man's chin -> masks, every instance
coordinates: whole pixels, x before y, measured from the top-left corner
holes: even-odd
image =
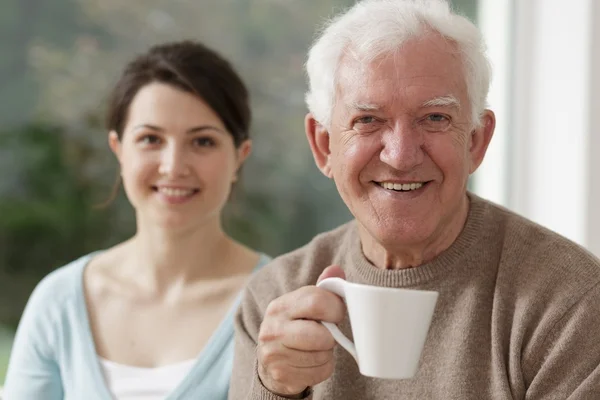
[[[362,224],[366,229],[364,230],[378,242],[384,245],[389,245],[394,247],[401,246],[417,246],[423,243],[429,242],[434,234],[435,230],[435,224],[432,224],[429,218],[417,218],[413,216],[411,217],[394,217],[386,218],[384,222],[379,221],[372,223]]]

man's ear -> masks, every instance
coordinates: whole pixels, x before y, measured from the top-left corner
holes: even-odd
[[[481,122],[481,126],[475,129],[472,133],[470,140],[470,145],[469,150],[471,162],[469,173],[471,174],[477,170],[483,160],[494,133],[495,127],[495,122],[496,122],[494,113],[490,110],[485,110]]]
[[[330,151],[330,137],[329,133],[325,127],[315,119],[312,113],[308,113],[305,118],[305,131],[316,165],[325,176],[332,178]]]
[[[112,151],[115,155],[119,162],[120,164],[121,158],[121,142],[119,138],[117,133],[115,131],[111,131],[108,136],[109,147],[110,147]]]

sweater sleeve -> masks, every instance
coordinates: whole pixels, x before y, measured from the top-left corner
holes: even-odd
[[[258,375],[256,351],[258,335],[262,318],[262,314],[250,287],[248,287],[236,316],[235,325],[235,349],[234,364],[229,394],[229,400],[289,400],[283,397],[277,396],[264,387]],[[312,399],[312,394],[308,394],[303,399]]]
[[[31,295],[20,321],[13,344],[6,377],[3,397],[8,400],[29,400],[34,399],[63,400],[63,390],[59,368],[55,358],[56,350],[55,342],[56,334],[52,321],[52,314],[53,294],[47,279],[39,284]]]
[[[573,400],[600,399],[600,283],[594,286],[569,308],[566,312],[554,325],[546,337],[532,354],[531,368],[524,368],[525,378],[529,385],[525,396],[526,400],[565,399]]]

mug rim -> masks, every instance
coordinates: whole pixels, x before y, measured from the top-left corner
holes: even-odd
[[[379,286],[352,282],[345,280],[345,283],[350,285],[364,289],[378,291],[391,291],[395,292],[398,291],[409,292],[413,292],[421,294],[439,294],[439,292],[434,290],[419,289],[409,288],[395,287]]]

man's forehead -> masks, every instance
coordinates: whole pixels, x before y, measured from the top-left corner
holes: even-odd
[[[422,101],[440,96],[453,95],[458,98],[466,88],[466,78],[462,62],[455,45],[450,43],[439,35],[433,34],[419,38],[411,39],[403,44],[396,50],[368,60],[349,49],[341,58],[337,78],[336,91],[346,97],[356,97],[369,98],[389,92],[394,92],[400,94],[404,92],[409,93],[413,96],[419,93],[423,95]],[[365,99],[350,99],[355,100],[367,101]]]
[[[459,108],[465,92],[458,87],[438,77],[422,77],[416,80],[400,82],[392,80],[383,80],[375,82],[363,81],[355,81],[345,85],[341,81],[338,87],[338,99],[347,108],[369,111],[383,108],[390,104],[399,102],[414,107],[423,107],[442,106]]]
[[[409,102],[413,105],[421,105],[427,103],[439,103],[436,105],[460,105],[460,101],[466,93],[466,83],[461,71],[451,71],[445,68],[426,68],[422,70],[404,70],[400,68],[378,68],[372,63],[367,65],[346,64],[339,72],[336,88],[337,96],[347,107],[363,109],[380,107],[391,102]]]

